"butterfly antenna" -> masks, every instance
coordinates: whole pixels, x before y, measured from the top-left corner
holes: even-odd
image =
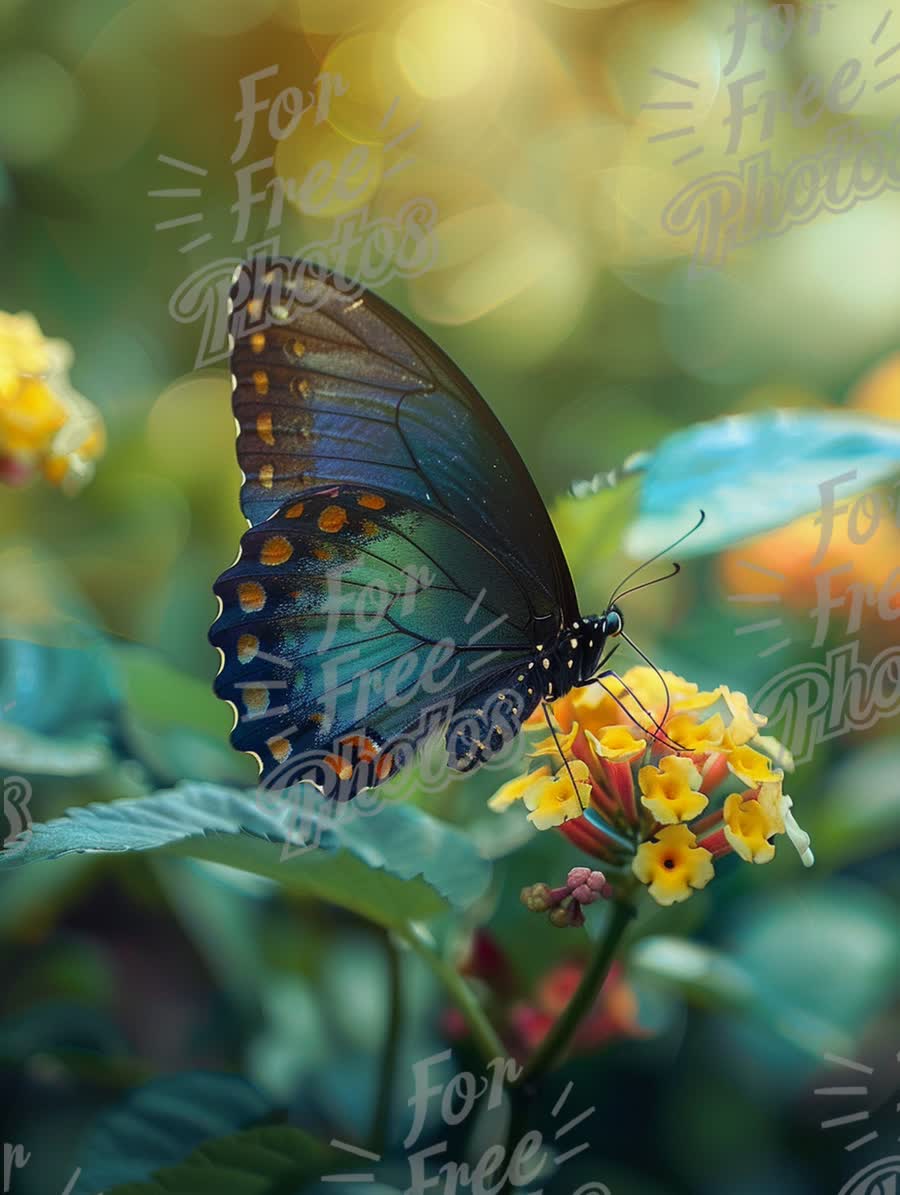
[[[681,570],[681,565],[677,563],[673,563],[672,570],[664,575],[632,587],[621,592],[615,593],[615,600],[618,600],[644,588],[646,588],[677,576]]]
[[[671,698],[669,689],[664,677],[660,671],[650,658],[636,645],[632,639],[623,632],[622,637],[632,648],[651,668],[660,680],[663,686],[666,696],[666,703],[662,721],[664,724],[671,709]],[[682,745],[678,744],[679,749],[683,750],[685,749]],[[672,743],[676,741],[667,735]]]
[[[637,566],[623,578],[610,597],[607,605],[611,604],[621,593],[622,587],[637,574],[645,568],[670,552],[677,547],[698,530],[704,522],[706,517],[705,512],[701,508],[699,519],[690,529],[668,546]]]
[[[552,736],[558,752],[563,761],[575,794],[583,814],[585,810],[585,807],[581,800],[580,794],[572,771],[570,762],[566,757],[562,750],[556,730],[551,719],[548,702],[542,701],[542,708],[546,722]]]

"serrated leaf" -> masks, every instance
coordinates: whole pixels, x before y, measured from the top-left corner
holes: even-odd
[[[303,841],[319,844],[313,848],[302,847],[291,835],[296,809],[282,793],[279,800],[209,784],[188,783],[152,796],[72,808],[63,817],[33,827],[29,838],[0,853],[0,867],[54,859],[76,852],[117,852],[158,850],[209,860],[256,873],[389,926],[434,916],[449,904],[465,908],[481,896],[489,883],[490,866],[462,833],[410,805],[385,804],[366,817],[356,815],[352,806],[335,806],[310,785],[295,786],[291,795],[303,798]]]
[[[197,1195],[201,1192],[213,1192],[217,1195],[287,1195],[341,1166],[347,1170],[347,1160],[298,1129],[272,1126],[243,1131],[201,1146],[181,1164],[160,1170],[151,1181],[121,1184],[106,1191],[103,1195]]]
[[[259,1123],[270,1114],[269,1102],[248,1082],[237,1076],[216,1073],[193,1072],[161,1078],[137,1089],[101,1117],[89,1138],[83,1153],[85,1163],[72,1195],[92,1195],[113,1190],[117,1184],[146,1181],[161,1167],[177,1164],[204,1143]]]

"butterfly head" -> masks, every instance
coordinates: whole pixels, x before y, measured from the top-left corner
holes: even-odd
[[[613,603],[607,609],[600,619],[600,626],[601,634],[606,638],[614,638],[621,635],[624,630],[624,619],[621,611],[618,606]]]

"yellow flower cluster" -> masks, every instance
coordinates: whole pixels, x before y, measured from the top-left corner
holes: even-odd
[[[0,478],[14,484],[29,480],[38,469],[53,484],[73,493],[93,475],[94,462],[102,453],[105,445],[104,426],[98,410],[72,388],[67,375],[72,362],[72,351],[66,342],[46,339],[32,315],[0,313]]]
[[[536,829],[559,827],[574,844],[608,864],[611,874],[631,872],[660,904],[669,905],[686,899],[713,879],[715,859],[731,853],[750,863],[764,864],[774,857],[773,837],[787,833],[807,866],[814,862],[808,838],[793,818],[791,798],[783,791],[784,769],[793,765],[778,742],[760,733],[766,720],[752,710],[745,695],[721,686],[710,693],[674,674],[637,666],[620,679],[576,689],[552,705],[555,733],[541,740],[530,752],[542,765],[504,785],[489,802],[499,812],[522,800]],[[540,709],[527,728],[534,729],[544,722]]]

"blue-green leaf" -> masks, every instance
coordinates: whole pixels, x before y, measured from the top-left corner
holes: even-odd
[[[269,1104],[251,1084],[237,1076],[215,1073],[194,1072],[162,1078],[137,1089],[122,1103],[112,1108],[101,1117],[89,1139],[83,1154],[85,1161],[72,1195],[95,1195],[112,1190],[116,1185],[149,1179],[155,1171],[180,1162],[204,1143],[261,1122],[271,1111]]]
[[[900,472],[900,425],[861,414],[828,410],[774,410],[732,416],[694,425],[668,436],[648,458],[641,487],[639,518],[627,535],[627,549],[638,558],[663,550],[694,523],[701,508],[706,512],[706,523],[678,549],[681,556],[708,554],[819,509],[823,501],[819,486],[850,472],[856,475],[836,488],[836,502]]]
[[[334,806],[309,784],[290,790],[294,800],[303,799],[302,841],[316,844],[311,850],[296,839],[295,811],[286,794],[277,794],[279,800],[209,784],[189,783],[146,797],[72,808],[62,817],[33,827],[30,838],[0,856],[0,866],[46,861],[77,852],[115,852],[158,850],[205,859],[265,875],[292,888],[355,911],[387,926],[436,915],[450,905],[466,908],[484,893],[490,878],[490,865],[463,834],[411,805],[386,804],[364,817],[352,806]]]

